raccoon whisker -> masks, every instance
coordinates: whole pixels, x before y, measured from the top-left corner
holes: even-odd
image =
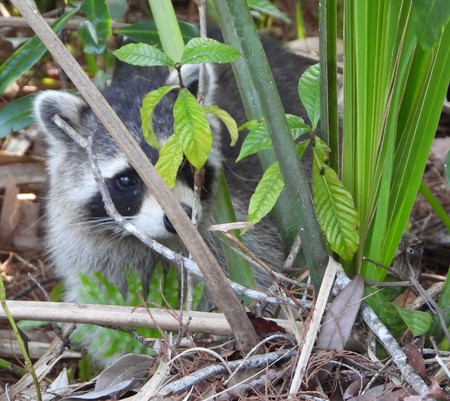
[[[71,223],[70,226],[73,227],[85,230],[86,234],[88,233],[93,234],[99,234],[103,233],[114,232],[118,230],[118,224],[111,220],[109,221],[96,222],[92,221],[87,221]]]

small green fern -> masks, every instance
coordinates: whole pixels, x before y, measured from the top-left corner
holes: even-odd
[[[106,359],[127,353],[152,353],[152,349],[141,342],[130,333],[110,328],[100,327],[90,324],[79,324],[71,338],[75,343],[86,347],[88,354],[100,360]],[[117,288],[112,284],[100,273],[95,273],[91,276],[80,274],[80,280],[83,285],[78,292],[78,298],[81,303],[96,304],[109,304],[127,306],[141,306],[144,292],[142,282],[135,271],[129,268],[127,273],[128,293],[125,298]],[[158,263],[153,273],[146,300],[148,307],[167,307],[176,308],[178,304],[178,270],[172,266],[168,269],[164,269],[162,263]],[[144,338],[161,338],[161,332],[155,329],[145,328],[134,328],[135,333]],[[198,305],[202,296],[203,288],[199,283],[194,290],[194,307]]]

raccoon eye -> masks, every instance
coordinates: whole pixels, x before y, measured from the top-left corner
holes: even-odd
[[[130,175],[122,175],[116,178],[116,186],[121,190],[128,190],[133,188],[137,183],[137,182],[136,178]]]

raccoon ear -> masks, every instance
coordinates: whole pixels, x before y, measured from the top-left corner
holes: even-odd
[[[34,115],[41,129],[45,132],[49,145],[61,149],[61,147],[66,148],[68,143],[70,144],[73,141],[52,121],[52,117],[57,114],[67,122],[72,127],[76,130],[79,128],[82,117],[88,106],[84,100],[76,96],[66,92],[49,90],[40,93],[36,98],[34,104]]]
[[[183,81],[184,86],[195,96],[198,94],[200,65],[196,64],[189,64],[181,66],[181,73]],[[204,95],[206,104],[210,104],[214,103],[215,94],[216,88],[216,73],[214,65],[210,64],[205,64],[205,91]],[[172,71],[169,75],[167,82],[168,85],[172,84],[178,84],[178,76],[176,71]]]

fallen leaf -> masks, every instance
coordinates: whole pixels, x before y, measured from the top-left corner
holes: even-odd
[[[357,314],[359,310],[363,295],[364,285],[363,279],[359,275],[354,277],[350,282],[333,300],[323,320],[323,324],[320,331],[317,341],[317,348],[328,350],[343,350],[350,336]]]
[[[271,320],[259,317],[250,312],[247,312],[247,316],[248,316],[253,326],[258,333],[258,334],[262,335],[270,333],[275,333],[277,332],[286,333],[286,330],[275,322]]]

